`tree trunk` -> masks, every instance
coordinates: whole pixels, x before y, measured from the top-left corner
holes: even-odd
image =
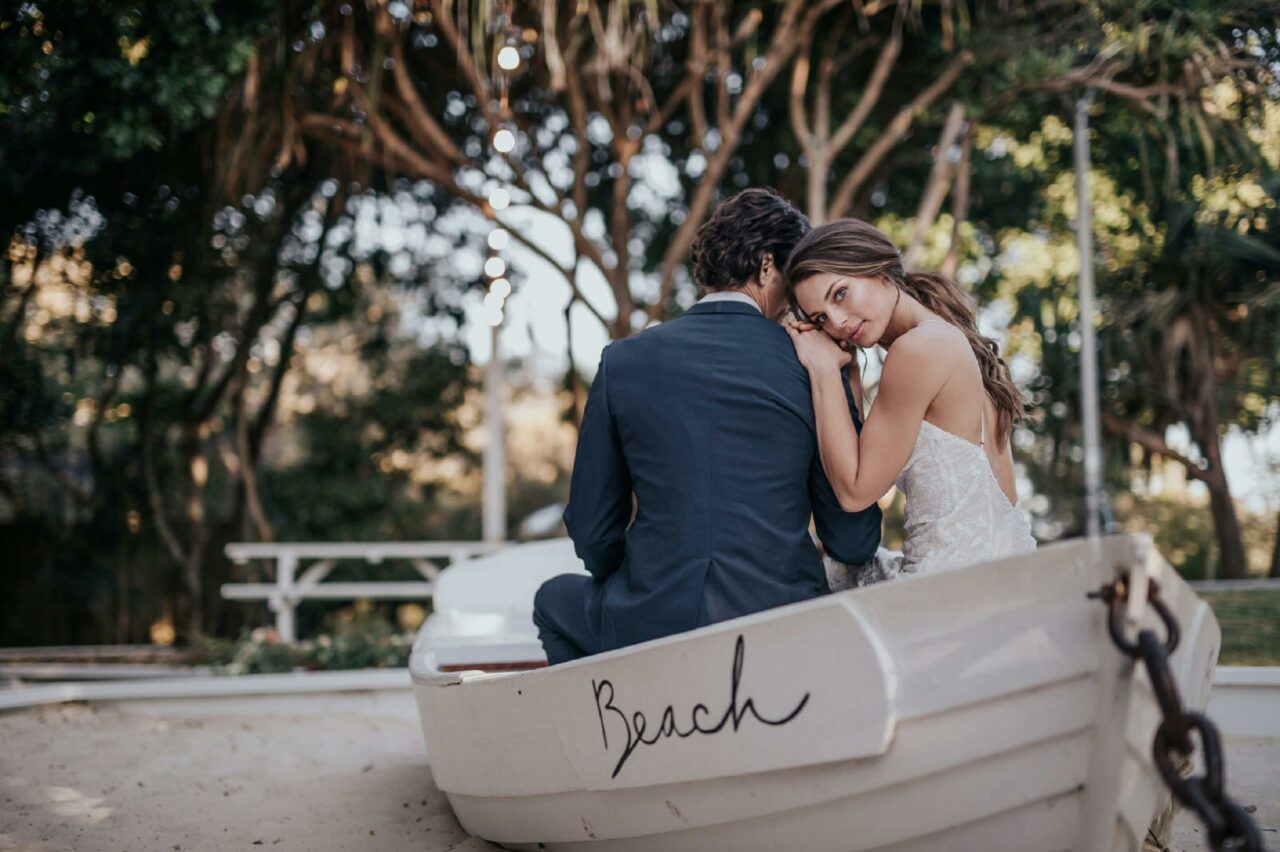
[[[1196,437],[1212,474],[1204,480],[1210,492],[1210,501],[1221,558],[1220,576],[1225,579],[1243,579],[1247,577],[1247,560],[1243,540],[1242,529],[1235,504],[1231,494],[1222,464],[1221,447],[1217,437],[1216,422],[1211,422],[1212,427],[1206,435]]]
[[[242,369],[234,399],[236,451],[240,462],[240,484],[243,496],[243,507],[259,541],[270,542],[274,540],[274,532],[261,503],[257,477],[258,453],[251,444],[249,419],[246,400],[248,379],[248,369]],[[288,358],[290,353],[282,353],[281,358]]]
[[[1220,488],[1210,487],[1211,505],[1221,556],[1221,576],[1225,579],[1243,579],[1248,576],[1246,555],[1242,538],[1242,530],[1234,502],[1225,484]]]
[[[810,153],[810,160],[806,175],[807,179],[807,213],[812,227],[817,227],[825,223],[826,219],[827,199],[827,183],[830,167],[830,161],[825,152],[819,153]]]
[[[183,516],[189,543],[180,566],[186,610],[176,624],[178,635],[189,643],[199,644],[203,641],[204,623],[203,562],[209,533],[205,501],[209,467],[206,443],[208,424],[203,422],[184,427],[184,436],[180,443],[183,459],[183,472],[185,497]]]
[[[184,646],[201,646],[204,642],[203,615],[204,600],[203,589],[203,551],[197,551],[193,549],[182,568],[183,591],[179,616],[175,621],[175,628],[177,636]]]
[[[1203,311],[1194,308],[1191,314],[1175,322],[1169,340],[1176,341],[1179,337],[1178,328],[1186,324],[1191,330],[1182,349],[1187,380],[1182,384],[1184,411],[1188,425],[1208,465],[1209,476],[1204,479],[1211,496],[1211,507],[1220,548],[1221,576],[1225,579],[1243,579],[1247,577],[1248,567],[1241,526],[1223,464],[1220,425],[1218,416],[1219,386],[1216,369],[1217,355],[1214,338],[1207,333],[1209,323]]]
[[[1220,547],[1222,577],[1228,579],[1241,579],[1247,576],[1247,563],[1242,537],[1242,529],[1222,466],[1221,449],[1217,436],[1217,422],[1215,412],[1202,410],[1198,418],[1187,417],[1193,436],[1208,464],[1205,468],[1191,459],[1169,448],[1160,435],[1130,422],[1124,421],[1107,412],[1102,412],[1102,425],[1106,432],[1136,443],[1150,451],[1158,453],[1183,465],[1189,476],[1204,483],[1210,492],[1215,531]],[[1205,427],[1197,428],[1197,422]]]
[[[129,593],[129,549],[127,545],[127,539],[122,538],[116,554],[116,597],[115,642],[120,645],[129,643],[131,615],[131,597]]]

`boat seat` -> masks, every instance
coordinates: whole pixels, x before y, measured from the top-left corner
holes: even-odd
[[[467,668],[503,669],[545,665],[545,656],[532,620],[533,599],[538,588],[549,578],[566,573],[587,573],[569,538],[560,538],[515,545],[495,553],[452,565],[441,572],[435,583],[432,612],[415,642],[414,654],[432,654],[435,669],[446,671]]]

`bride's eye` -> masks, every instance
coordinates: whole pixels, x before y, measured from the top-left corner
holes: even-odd
[[[847,287],[840,287],[836,292],[834,298],[835,301],[838,302],[842,301],[847,292]]]
[[[822,327],[826,320],[826,314],[821,314],[813,318],[813,322],[816,327]]]

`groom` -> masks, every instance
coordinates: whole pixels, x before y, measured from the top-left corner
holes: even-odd
[[[869,561],[880,540],[881,513],[877,505],[855,514],[842,512],[825,476],[818,453],[809,381],[779,320],[788,307],[781,276],[791,249],[810,227],[804,215],[771,189],[751,188],[724,202],[700,229],[692,247],[692,274],[706,295],[681,317],[605,347],[585,408],[564,519],[577,553],[592,576],[560,575],[543,584],[534,598],[534,620],[551,665],[824,594],[829,591],[822,561],[808,531],[811,514],[826,552],[844,563]],[[856,424],[862,426],[846,384]]]

